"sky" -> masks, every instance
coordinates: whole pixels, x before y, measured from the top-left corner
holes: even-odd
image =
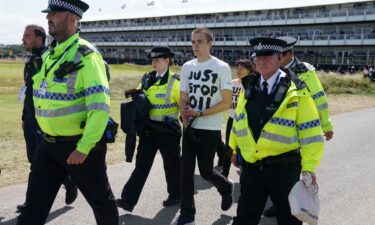
[[[340,2],[355,2],[364,0],[310,0],[308,1],[296,0],[207,0],[85,0],[90,6],[89,10],[83,15],[83,21],[103,19],[124,18],[150,17],[155,16],[178,15],[182,14],[220,12],[230,11],[268,9],[293,7],[311,5],[328,4],[332,4]],[[37,24],[43,26],[47,31],[47,22],[45,18],[46,14],[40,12],[47,7],[48,0],[0,0],[0,44],[21,44],[21,41],[24,28],[27,24]]]

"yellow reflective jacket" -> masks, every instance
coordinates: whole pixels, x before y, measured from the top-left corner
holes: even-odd
[[[168,81],[164,84],[160,85],[161,79],[154,84],[146,90],[143,90],[148,99],[153,106],[153,107],[150,111],[150,119],[156,121],[163,121],[166,116],[173,118],[177,120],[179,115],[179,107],[178,105],[180,97],[180,90],[179,92],[180,81],[178,75],[174,75],[171,71],[168,70],[168,73],[163,76],[168,76]]]
[[[296,59],[297,61],[294,67],[298,67],[298,63],[305,67],[300,73],[297,69],[296,73],[299,78],[304,81],[308,88],[310,92],[315,104],[318,111],[321,124],[324,133],[329,131],[333,131],[333,127],[332,122],[330,118],[327,97],[314,67],[306,62],[301,62]],[[291,69],[293,70],[293,66]]]
[[[251,116],[251,112],[247,112],[246,107],[247,100],[244,96],[244,92],[242,91],[239,98],[230,138],[229,145],[236,154],[236,149],[240,149],[242,157],[249,163],[253,163],[264,158],[281,154],[300,148],[302,160],[302,171],[308,171],[315,172],[316,168],[319,164],[322,157],[324,147],[324,143],[318,115],[313,101],[307,89],[305,88],[298,90],[292,82],[285,98],[273,116],[264,126],[257,142],[253,138],[251,129],[248,124],[248,117]]]
[[[101,138],[108,122],[110,106],[109,88],[102,56],[91,44],[84,40],[79,38],[78,32],[55,47],[50,47],[43,56],[43,64],[39,73],[34,76],[33,95],[36,114],[36,118],[41,129],[45,133],[52,136],[70,136],[82,134],[82,138],[77,142],[77,150],[85,154],[89,152]],[[74,72],[72,72],[60,79],[55,76],[55,71],[59,68],[61,64],[73,61],[81,61],[82,68]],[[86,46],[86,50],[92,50],[81,53],[78,49],[81,46]],[[43,82],[46,84],[45,92],[42,91]]]

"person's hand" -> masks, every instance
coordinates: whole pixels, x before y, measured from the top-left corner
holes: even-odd
[[[77,149],[73,151],[69,156],[66,162],[67,162],[68,165],[79,165],[83,163],[87,157],[87,155],[80,152]]]
[[[311,185],[316,185],[317,183],[317,178],[315,174],[315,173],[307,171],[303,171],[302,174],[302,176],[307,176],[307,174],[310,174],[311,176],[312,181],[311,179]]]
[[[231,159],[232,164],[236,167],[239,168],[238,164],[237,163],[237,155],[236,154],[232,154]]]
[[[333,135],[333,131],[329,131],[324,134],[326,142],[327,141],[328,141],[332,139]]]
[[[199,111],[197,111],[191,110],[187,108],[188,109],[183,110],[182,113],[185,118],[195,117],[199,116]]]

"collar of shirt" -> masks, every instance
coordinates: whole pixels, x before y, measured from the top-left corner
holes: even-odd
[[[286,69],[293,68],[296,63],[296,60],[294,56],[291,61],[285,66],[283,67]]]
[[[54,59],[58,57],[65,52],[65,49],[76,41],[80,34],[76,33],[70,37],[66,40],[64,42],[60,43],[52,49],[50,55],[52,59]]]
[[[158,73],[157,72],[155,77],[158,78],[160,77],[161,78],[165,75],[168,70],[168,68],[160,74]]]
[[[272,93],[275,90],[278,83],[280,79],[280,77],[285,77],[286,75],[286,73],[279,69],[266,81],[268,85],[268,94]],[[266,80],[262,77],[264,76],[261,76],[260,83],[260,89],[262,90],[263,88],[262,83]]]

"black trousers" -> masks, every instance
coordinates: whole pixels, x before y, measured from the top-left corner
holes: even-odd
[[[154,161],[155,155],[159,149],[162,157],[167,185],[167,191],[171,197],[180,197],[180,170],[181,158],[180,151],[181,153],[180,143],[181,135],[176,132],[166,132],[151,130],[148,132],[144,132],[140,135],[139,144],[137,149],[136,162],[136,166],[129,179],[122,190],[121,198],[129,204],[134,207],[137,203]]]
[[[230,169],[231,164],[231,160],[232,152],[230,148],[229,147],[229,142],[230,134],[232,129],[233,123],[233,118],[230,118],[229,116],[226,127],[225,145],[225,156],[223,162],[223,174],[228,177]]]
[[[288,200],[288,196],[293,186],[299,179],[301,171],[301,162],[296,160],[286,163],[279,163],[260,167],[254,164],[244,163],[242,167],[243,169],[240,178],[241,190],[241,194],[239,198],[237,210],[237,215],[233,220],[233,225],[258,225],[265,205],[268,197],[270,197],[277,211],[277,220],[279,225],[302,225],[302,223],[293,216],[291,214]]]
[[[31,163],[33,162],[33,158],[38,147],[41,144],[42,140],[42,136],[39,130],[40,130],[39,127],[34,119],[29,119],[24,121],[24,137],[26,145],[26,149],[28,161]]]
[[[67,174],[70,175],[92,208],[98,225],[118,225],[118,213],[113,194],[110,187],[106,171],[105,157],[106,155],[106,144],[98,144],[90,152],[83,164],[79,165],[67,165],[66,161],[70,154],[76,147],[76,142],[59,142],[51,143],[43,141],[34,157],[28,188],[26,199],[27,204],[18,219],[17,225],[40,225],[44,224],[52,206],[58,191]]]
[[[24,137],[26,145],[27,156],[28,160],[30,163],[32,169],[33,163],[33,159],[34,157],[36,152],[40,146],[42,142],[44,142],[40,129],[34,117],[30,119],[31,118],[24,120]],[[63,183],[66,188],[73,188],[76,186],[74,182],[71,177],[67,175],[64,180]],[[29,186],[30,181],[31,173],[29,175],[28,184]]]
[[[217,189],[221,196],[225,196],[231,194],[231,186],[227,179],[218,172],[213,169],[213,163],[218,141],[220,135],[220,131],[204,130],[191,128],[198,140],[191,140],[187,135],[183,134],[182,147],[182,169],[181,192],[182,196],[181,201],[181,215],[193,219],[196,212],[194,201],[194,175],[196,160],[197,160],[200,173],[203,179],[210,181]]]

